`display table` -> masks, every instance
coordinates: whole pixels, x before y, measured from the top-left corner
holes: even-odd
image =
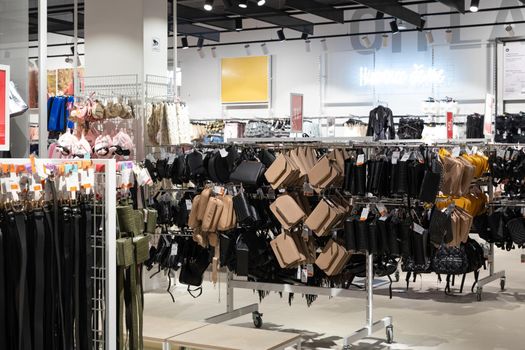
[[[301,348],[301,338],[300,334],[282,332],[247,328],[215,324],[212,324],[169,338],[168,342],[172,349],[175,347],[196,349],[203,350],[276,350],[295,345],[298,350]]]
[[[208,326],[209,324],[201,322],[190,321],[165,318],[152,317],[144,316],[144,323],[143,336],[145,347],[145,349],[149,350],[166,349],[167,341],[170,338],[199,328]]]

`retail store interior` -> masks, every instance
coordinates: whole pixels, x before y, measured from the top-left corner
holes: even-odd
[[[198,350],[342,349],[479,350],[524,350],[525,302],[525,0],[0,0],[0,349],[15,350]]]

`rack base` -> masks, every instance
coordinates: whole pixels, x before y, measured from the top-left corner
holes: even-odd
[[[498,280],[500,281],[500,286],[502,291],[505,290],[506,279],[506,275],[504,270],[494,273],[493,273],[486,277],[479,280],[477,284],[476,292],[477,296],[477,300],[480,301],[482,300],[483,287],[488,284],[489,284]]]

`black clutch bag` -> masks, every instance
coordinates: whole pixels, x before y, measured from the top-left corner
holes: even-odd
[[[266,172],[266,168],[263,163],[256,161],[249,161],[245,160],[240,163],[230,175],[230,181],[237,184],[242,184],[246,186],[260,186],[262,183],[265,170]]]
[[[348,250],[355,251],[357,250],[356,241],[355,223],[356,219],[355,216],[350,216],[345,220],[344,224],[344,228],[345,248]]]
[[[249,254],[250,254],[248,245],[244,241],[242,235],[239,235],[236,244],[236,274],[239,276],[248,276],[249,268]]]
[[[237,195],[233,197],[233,204],[238,223],[245,224],[249,224],[254,222],[256,218],[254,216],[254,211],[253,207],[250,203],[244,191],[240,191]]]

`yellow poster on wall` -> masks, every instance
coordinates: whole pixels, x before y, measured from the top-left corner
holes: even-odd
[[[256,56],[254,57],[223,58],[221,62],[221,97],[222,103],[265,103],[269,102],[269,56]]]

